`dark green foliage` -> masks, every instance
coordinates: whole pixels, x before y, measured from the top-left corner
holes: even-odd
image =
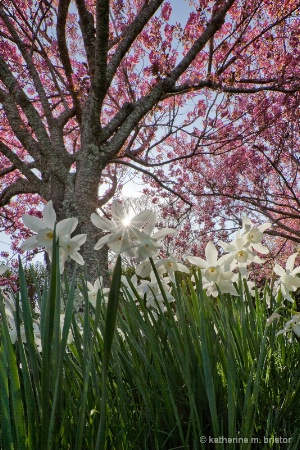
[[[108,306],[99,292],[96,310],[89,304],[86,286],[82,279],[82,293],[85,304],[84,312],[80,315],[73,313],[75,279],[62,287],[55,254],[51,278],[41,285],[37,298],[40,304],[43,351],[39,353],[34,342],[31,299],[27,292],[25,274],[21,266],[19,273],[21,299],[16,298],[16,321],[19,337],[15,345],[11,344],[7,322],[1,320],[0,355],[0,448],[4,450],[38,450],[42,448],[62,450],[99,449],[127,450],[216,449],[282,449],[297,450],[299,445],[300,346],[294,338],[290,343],[285,335],[276,336],[276,323],[266,328],[266,320],[274,309],[274,303],[270,311],[266,298],[268,290],[252,299],[240,283],[240,297],[225,295],[213,300],[207,297],[197,276],[195,285],[188,279],[174,287],[175,302],[164,313],[147,310],[143,299],[125,294],[119,304],[121,268],[119,260],[115,271]],[[264,439],[288,438],[291,442],[285,446],[281,443],[266,444]],[[208,441],[222,436],[236,441],[219,443]],[[26,344],[21,339],[21,324],[26,328]],[[65,314],[62,328],[60,324],[60,311],[63,307]],[[68,342],[70,329],[73,335],[73,343]],[[206,436],[207,442],[201,442],[200,436]],[[2,304],[1,315],[5,315]]]

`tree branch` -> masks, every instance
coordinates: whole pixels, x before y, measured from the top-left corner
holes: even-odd
[[[126,141],[131,132],[143,117],[160,101],[162,97],[173,89],[176,81],[185,71],[194,60],[210,39],[222,26],[227,12],[236,0],[228,0],[223,7],[219,9],[217,13],[213,15],[205,30],[192,46],[190,50],[186,54],[178,65],[173,69],[168,77],[161,80],[154,86],[149,94],[143,97],[135,103],[133,112],[128,116],[110,142],[106,147],[105,152],[111,158],[115,156]]]
[[[76,4],[79,16],[79,23],[82,34],[88,64],[89,68],[89,71],[92,77],[94,72],[95,56],[95,31],[93,15],[87,10],[84,0],[76,0]]]
[[[95,53],[95,72],[92,78],[92,88],[96,97],[95,100],[95,120],[99,120],[101,108],[106,92],[106,77],[107,61],[108,51],[109,29],[109,0],[96,0],[96,30]]]
[[[40,190],[42,186],[42,182],[40,180],[31,170],[31,169],[28,164],[27,164],[19,159],[17,155],[6,145],[2,142],[0,142],[0,151],[6,158],[10,160],[15,167],[22,173],[33,186],[35,189],[39,189]]]
[[[0,171],[0,178],[6,175],[15,171],[15,170],[19,170],[14,164],[10,166],[1,170]],[[28,168],[36,168],[36,164],[35,161],[33,162],[27,163]],[[0,143],[0,153],[1,151],[1,145],[5,145],[2,143]]]
[[[129,167],[150,177],[160,186],[167,191],[171,193],[182,200],[185,203],[192,207],[193,205],[190,201],[185,198],[180,194],[167,186],[162,182],[160,178],[159,178],[154,174],[131,163],[127,161],[119,160],[114,160],[114,163],[118,163]]]
[[[296,11],[299,9],[300,3],[298,3],[291,11],[271,24],[266,27],[257,35],[252,39],[241,49],[239,53],[241,53],[262,36],[271,29],[278,25],[289,17]],[[216,72],[216,75],[219,76],[226,71],[227,68],[237,60],[237,56],[233,56],[231,59]]]
[[[19,49],[27,65],[28,69],[40,98],[41,102],[48,124],[50,128],[55,125],[50,106],[47,99],[46,93],[37,70],[31,57],[27,51],[26,47],[4,10],[3,6],[0,2],[0,16],[5,24],[13,39],[15,43]]]
[[[0,207],[2,207],[9,204],[10,201],[14,196],[22,194],[31,193],[29,194],[35,193],[40,194],[40,193],[39,189],[30,182],[22,178],[19,178],[11,185],[4,189],[0,195]]]
[[[163,2],[165,0],[151,0],[149,3],[144,5],[138,14],[133,21],[127,28],[122,36],[122,40],[118,46],[115,50],[107,67],[106,87],[106,91],[107,91],[118,68],[121,62],[125,55],[129,50],[131,46],[155,12],[156,12]]]
[[[25,114],[29,123],[33,130],[38,140],[41,145],[41,152],[43,151],[42,149],[50,149],[51,143],[43,123],[37,111],[32,104],[24,92],[21,88],[8,67],[1,55],[0,56],[0,78],[1,80],[8,90],[11,96],[15,101],[15,103],[21,107]],[[0,94],[1,95],[0,100],[3,104],[3,100],[7,100],[7,94],[2,90]]]
[[[119,112],[115,115],[113,119],[101,130],[99,141],[100,144],[108,140],[116,131],[120,126],[133,110],[135,106],[131,103],[125,102]]]
[[[69,120],[70,119],[75,116],[76,112],[76,108],[74,107],[74,108],[65,110],[57,117],[57,121],[58,125],[62,130],[66,124]]]
[[[226,14],[228,11],[237,0],[227,0],[224,5],[224,6],[219,9],[218,12],[213,15],[207,26],[205,30],[197,40],[193,44],[190,49],[186,54],[181,61],[171,72],[170,77],[175,81],[181,76],[195,59],[199,53],[204,47],[207,43],[215,34],[222,26],[224,22]]]
[[[57,35],[58,45],[60,56],[66,76],[68,82],[69,88],[72,98],[76,115],[80,124],[82,117],[82,112],[80,103],[77,92],[76,92],[72,78],[73,71],[69,55],[66,39],[66,23],[68,12],[68,10],[71,0],[60,0],[58,5],[57,28]]]
[[[117,180],[116,170],[112,178],[111,176],[112,184],[109,190],[102,198],[98,200],[98,208],[100,208],[104,206],[108,201],[112,199],[115,194],[118,184],[118,178]]]

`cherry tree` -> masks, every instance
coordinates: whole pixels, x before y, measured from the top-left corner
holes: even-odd
[[[254,178],[255,173],[250,144],[261,159],[260,165],[271,164],[275,157],[267,132],[282,122],[282,110],[289,111],[288,102],[296,102],[300,84],[297,69],[299,65],[299,1],[292,0],[202,0],[186,2],[155,0],[1,0],[0,5],[0,84],[1,123],[0,160],[0,190],[1,224],[7,231],[16,229],[18,238],[27,236],[19,219],[24,212],[38,214],[39,202],[52,200],[59,220],[72,216],[79,218],[78,233],[86,233],[88,237],[82,253],[91,274],[96,273],[97,264],[106,268],[107,252],[104,247],[98,254],[93,250],[100,233],[90,221],[91,213],[105,205],[118,191],[125,169],[136,170],[163,190],[165,198],[172,197],[169,209],[174,213],[182,204],[186,211],[198,204],[197,199],[210,193],[211,177],[232,173],[233,181],[240,182],[238,175],[247,148]],[[239,170],[232,167],[222,172],[223,154],[239,161]],[[214,203],[209,201],[206,215],[205,228],[213,219]],[[211,193],[222,199],[223,188],[218,177]],[[181,9],[189,10],[185,23],[179,21]],[[265,112],[265,123],[258,122]],[[246,196],[240,189],[235,195]],[[269,114],[264,110],[271,105]]]

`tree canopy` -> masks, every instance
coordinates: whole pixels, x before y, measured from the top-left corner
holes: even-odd
[[[299,13],[300,2],[293,0],[169,0],[2,0],[0,4],[0,105],[1,124],[0,147],[0,186],[1,228],[14,231],[17,238],[26,236],[19,217],[25,212],[34,211],[41,200],[52,200],[59,219],[72,216],[79,217],[78,233],[88,233],[83,256],[91,268],[97,259],[103,267],[106,260],[105,248],[100,256],[92,250],[99,236],[90,221],[90,215],[116,195],[127,170],[137,170],[151,186],[160,189],[160,196],[169,202],[165,211],[179,219],[191,210],[198,214],[198,221],[205,232],[215,225],[221,232],[227,219],[240,220],[242,211],[263,214],[274,223],[273,234],[299,242],[299,186],[298,179],[300,18]],[[181,19],[181,11],[188,11],[187,20]],[[186,225],[180,238],[190,232]]]

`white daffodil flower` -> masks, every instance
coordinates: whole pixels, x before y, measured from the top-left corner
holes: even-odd
[[[59,245],[60,259],[61,273],[63,272],[64,266],[68,256],[80,265],[84,265],[84,261],[82,257],[77,251],[80,250],[80,246],[84,244],[86,240],[87,234],[79,234],[72,238],[68,235],[64,235],[59,238]]]
[[[107,303],[108,301],[108,294],[110,290],[109,288],[104,288],[103,285],[103,278],[99,276],[93,284],[87,281],[88,295],[89,302],[93,305],[94,308],[96,308],[96,303],[99,290],[100,291],[102,291],[104,299],[104,302]]]
[[[216,281],[220,274],[229,268],[234,258],[234,255],[224,255],[220,258],[218,258],[218,252],[216,247],[212,241],[209,241],[205,248],[205,252],[206,260],[199,257],[189,256],[187,258],[190,263],[202,269],[201,271],[203,276],[208,282]]]
[[[0,265],[0,275],[2,275],[10,268],[6,265],[2,265],[4,264]]]
[[[142,280],[138,287],[138,291],[141,297],[146,296],[146,306],[151,307],[158,310],[160,306],[160,309],[164,312],[167,310],[164,304],[164,297],[161,292],[154,274],[152,274],[151,281]],[[169,279],[162,277],[161,282],[164,292],[168,302],[169,303],[173,302],[175,299],[170,293],[170,286],[168,285]],[[158,308],[157,302],[159,306]]]
[[[232,283],[228,280],[224,279],[223,280],[221,275],[216,281],[206,282],[204,281],[203,285],[203,289],[206,290],[207,295],[210,296],[217,297],[219,294],[219,289],[222,294],[226,294],[227,293],[233,295],[238,296],[238,294],[235,288]],[[233,273],[232,276],[234,275]]]
[[[293,332],[299,337],[300,337],[300,314],[295,314],[290,321],[286,322],[284,328],[277,332],[276,335],[277,336],[281,334],[285,334],[292,331]]]
[[[151,219],[142,231],[138,231],[137,234],[138,244],[136,250],[136,257],[137,261],[142,261],[149,257],[153,257],[157,256],[159,249],[161,245],[158,241],[170,234],[176,233],[176,230],[171,228],[164,228],[153,233],[154,227],[157,220],[156,217],[155,212]]]
[[[125,295],[129,295],[131,298],[135,298],[135,294],[129,282],[128,281],[126,276],[122,275],[121,277],[122,285],[122,291]],[[138,280],[136,275],[133,275],[130,280],[131,283],[136,290],[138,289]]]
[[[253,262],[259,264],[261,264],[265,261],[260,258],[254,253],[250,249],[250,243],[240,236],[239,230],[236,234],[236,238],[230,243],[226,243],[222,241],[218,242],[224,249],[228,253],[233,256],[236,261],[239,270],[242,275],[243,276],[247,275],[247,265]]]
[[[136,275],[137,275],[142,278],[145,278],[149,276],[152,270],[152,266],[149,260],[144,260],[136,266],[135,271]]]
[[[216,247],[211,240],[209,241],[205,249],[206,261],[204,259],[197,257],[188,257],[189,262],[201,268],[203,279],[203,287],[207,292],[207,294],[216,297],[218,296],[218,287],[222,293],[230,293],[233,295],[238,295],[235,288],[230,281],[234,276],[234,273],[232,272],[233,266],[234,255],[224,255],[220,258],[218,258],[218,252]]]
[[[145,233],[137,230],[136,233],[138,239],[136,242],[136,258],[138,262],[145,260],[146,258],[158,256],[157,255],[161,246],[162,245]]]
[[[173,283],[175,283],[175,272],[178,271],[186,273],[190,273],[189,269],[184,265],[177,261],[174,256],[170,256],[167,258],[162,259],[155,261],[155,263],[156,267],[164,269],[163,270],[163,272],[167,272],[168,276],[169,276]]]
[[[43,212],[43,220],[31,215],[26,214],[22,216],[24,225],[37,234],[27,239],[21,244],[20,248],[25,251],[32,250],[39,246],[44,247],[49,254],[51,260],[52,247],[53,243],[54,229],[56,221],[56,214],[51,200],[45,206]],[[67,218],[57,223],[56,228],[56,234],[57,238],[71,234],[76,228],[79,220],[75,218]]]
[[[148,277],[151,273],[153,269],[151,263],[149,259],[146,259],[140,263],[136,266],[135,272],[140,278],[144,278]],[[157,264],[160,260],[158,259],[154,259],[154,263],[157,269],[158,274],[162,276],[164,272],[164,267],[158,267]]]
[[[138,281],[136,274],[130,280],[131,283],[140,297],[146,299],[146,306],[158,309],[157,301],[162,311],[166,311],[166,307],[164,305],[164,298],[160,290],[159,286],[155,277],[154,273],[152,271],[151,276],[151,280],[142,280]],[[174,297],[170,293],[170,287],[168,284],[170,279],[165,277],[161,277],[161,282],[168,302],[174,301]],[[129,295],[130,297],[135,298],[136,294],[134,293],[130,284],[125,276],[122,276],[122,282],[125,295]]]
[[[113,200],[112,207],[112,221],[93,213],[91,216],[91,221],[98,228],[111,232],[103,237],[95,244],[95,251],[100,249],[106,244],[116,254],[126,253],[128,256],[135,257],[139,263],[149,257],[155,257],[158,253],[161,244],[157,242],[168,234],[177,232],[173,229],[167,228],[158,231],[151,235],[156,223],[156,214],[150,210],[146,210],[142,211],[133,218],[129,220],[120,202]]]
[[[137,239],[136,232],[146,224],[150,220],[154,213],[150,210],[145,210],[140,213],[128,221],[124,210],[120,202],[116,201],[113,201],[112,206],[112,221],[95,213],[91,214],[91,222],[98,228],[111,233],[104,236],[95,244],[95,250],[100,250],[106,243],[114,253],[119,254],[123,253],[136,246],[135,240]]]
[[[239,273],[235,273],[231,281],[234,283],[234,282],[238,283],[240,275],[241,275],[243,282],[243,289],[244,287],[244,281],[247,285],[248,289],[251,296],[255,296],[255,287],[256,287],[254,282],[248,279],[248,273],[243,274]],[[244,294],[245,296],[245,293]]]
[[[249,249],[253,249],[262,254],[268,254],[269,250],[261,244],[263,237],[263,232],[271,227],[271,223],[267,222],[256,227],[252,222],[247,216],[243,216],[242,221],[242,237],[246,240],[244,241],[249,243]]]
[[[295,292],[297,288],[300,287],[300,278],[295,276],[300,272],[300,267],[294,268],[295,260],[299,253],[294,253],[287,259],[285,271],[281,266],[276,263],[273,269],[276,274],[281,278],[275,281],[274,288],[274,292],[276,293],[281,290],[283,297],[291,302],[295,301],[291,298],[290,292]]]
[[[44,247],[48,254],[51,262],[52,258],[52,251],[55,223],[56,225],[56,236],[59,241],[60,271],[62,273],[64,269],[64,265],[68,257],[68,256],[82,266],[84,263],[82,256],[78,252],[79,248],[86,240],[86,234],[81,234],[71,238],[71,234],[76,228],[78,223],[78,219],[72,218],[63,219],[56,224],[56,214],[51,200],[45,206],[43,212],[43,220],[33,216],[27,215],[23,215],[23,221],[26,226],[36,233],[35,235],[25,240],[20,247],[23,250],[32,250],[39,246]]]
[[[27,239],[21,244],[20,248],[23,250],[32,250],[41,245],[39,242],[42,241],[44,247],[52,246],[53,232],[56,220],[56,215],[55,211],[51,200],[45,206],[42,214],[44,219],[40,219],[34,216],[26,214],[22,216],[23,222],[25,226],[37,234]],[[45,232],[41,232],[42,229]],[[39,234],[39,240],[37,238]]]

